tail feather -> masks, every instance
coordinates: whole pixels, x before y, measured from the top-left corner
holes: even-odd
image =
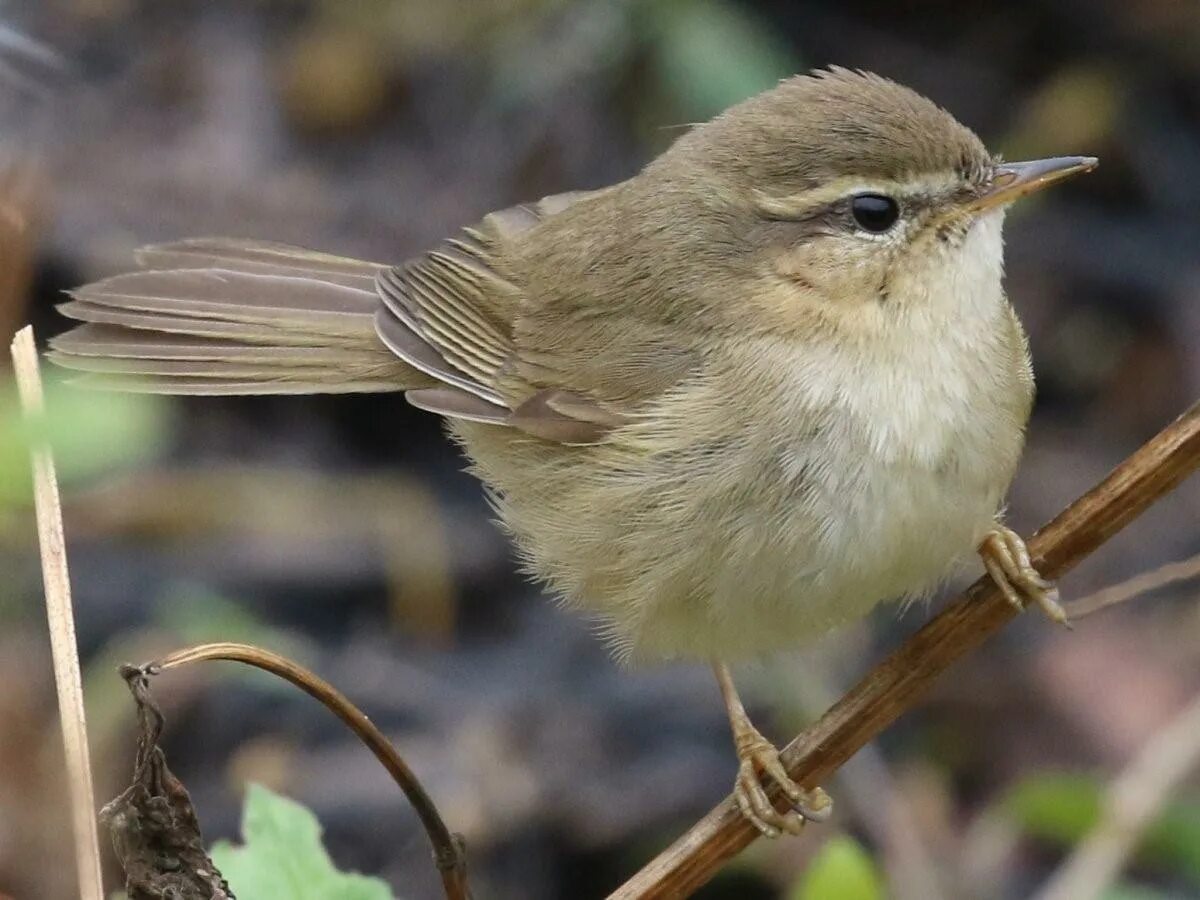
[[[260,324],[145,312],[75,300],[60,304],[57,309],[66,316],[88,323],[122,326],[139,333],[140,338],[150,343],[169,335],[204,336],[255,344],[286,346],[326,346],[330,340],[327,336]],[[52,346],[65,345],[65,335],[51,341]]]
[[[373,286],[378,265],[272,244],[215,238],[144,248],[138,258],[157,268],[118,275],[77,289],[59,311],[86,323],[51,341],[51,359],[59,365],[85,373],[76,380],[83,385],[160,393],[201,394],[316,393],[401,390],[429,386],[433,381],[396,357],[377,336],[374,321],[379,302]]]
[[[151,245],[140,248],[135,255],[140,268],[158,270],[214,268],[253,274],[305,276],[351,287],[358,287],[372,292],[375,276],[385,265],[306,250],[272,242],[218,238],[196,238],[177,242]]]
[[[284,323],[291,329],[332,336],[362,337],[374,332],[370,320],[378,305],[374,292],[304,277],[253,274],[216,269],[195,270],[141,271],[119,275],[81,287],[71,294],[76,299],[103,306],[190,318],[211,318],[224,321],[269,325]]]
[[[176,359],[96,357],[81,356],[71,359],[71,368],[77,371],[101,374],[129,376],[187,377],[201,379],[308,381],[324,376],[331,382],[375,378],[379,373],[379,366],[353,362],[337,366],[334,374],[330,372],[332,366],[321,364],[315,365],[298,362],[252,361],[229,359],[201,361]],[[58,363],[62,352],[51,350],[50,359]]]
[[[88,373],[77,376],[70,383],[82,388],[133,393],[190,396],[280,395],[295,395],[392,392],[399,389],[392,384],[373,378],[333,380],[326,369],[306,374],[296,370],[286,378],[274,379],[267,377],[239,379],[233,376],[212,379],[195,376],[178,376],[166,377]]]
[[[85,323],[54,339],[54,353],[76,357],[82,361],[89,358],[116,359],[147,359],[207,362],[235,361],[281,365],[335,365],[363,358],[363,350],[322,343],[273,344],[241,342],[222,336],[205,336],[162,332],[158,333],[110,324]],[[394,355],[382,349],[378,353],[380,362],[394,360]],[[251,326],[244,326],[251,337],[262,333]],[[204,322],[218,326],[225,324]]]

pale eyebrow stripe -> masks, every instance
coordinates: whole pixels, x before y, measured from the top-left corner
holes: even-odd
[[[899,181],[889,180],[866,180],[853,176],[840,177],[826,184],[808,190],[786,195],[772,195],[759,189],[753,190],[752,201],[757,210],[768,217],[783,220],[801,219],[857,193],[876,193],[895,197],[901,200],[918,196],[951,192],[957,187],[961,180],[955,173],[947,172]]]

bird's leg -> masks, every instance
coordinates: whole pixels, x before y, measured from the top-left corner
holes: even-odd
[[[806,790],[796,783],[786,772],[779,757],[779,751],[752,725],[736,690],[728,666],[714,662],[714,669],[723,697],[732,730],[739,766],[734,792],[736,802],[744,816],[767,837],[777,837],[785,833],[798,834],[806,820],[825,821],[832,812],[832,800],[821,788]],[[775,780],[794,807],[784,812],[778,811],[768,796],[763,784],[764,774]]]
[[[1068,625],[1066,612],[1058,600],[1058,592],[1053,583],[1042,577],[1032,564],[1029,552],[1023,539],[1014,531],[998,523],[981,543],[978,550],[985,567],[1008,601],[1021,611],[1029,601],[1035,602],[1046,616],[1056,623]]]

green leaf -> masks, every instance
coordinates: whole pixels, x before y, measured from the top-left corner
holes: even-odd
[[[1005,802],[1005,807],[1029,835],[1044,841],[1063,846],[1073,846],[1094,826],[1099,817],[1101,788],[1097,779],[1090,775],[1079,773],[1042,773],[1028,778],[1016,785]]]
[[[1123,883],[1106,889],[1102,895],[1102,900],[1170,900],[1169,895],[1147,887]]]
[[[791,892],[790,900],[884,900],[883,879],[868,853],[854,839],[840,834],[827,841],[809,866],[801,880]]]
[[[1200,802],[1188,802],[1178,801],[1169,805],[1147,834],[1144,846],[1147,859],[1160,860],[1188,879],[1194,885],[1200,888]]]
[[[1031,837],[1065,848],[1073,846],[1094,827],[1099,818],[1104,787],[1096,777],[1082,773],[1044,773],[1025,779],[1014,788],[1004,803],[1007,810]],[[1143,836],[1138,855],[1139,861],[1166,869],[1186,878],[1195,885],[1200,886],[1200,802],[1178,799],[1167,806]]]
[[[314,815],[300,804],[275,794],[260,785],[248,786],[242,825],[243,847],[219,841],[212,849],[211,856],[239,900],[277,900],[283,896],[291,900],[395,900],[387,883],[377,878],[338,872],[321,843],[321,828]]]

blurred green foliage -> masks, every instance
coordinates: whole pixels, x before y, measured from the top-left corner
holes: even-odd
[[[271,627],[250,609],[202,585],[189,582],[178,583],[155,603],[153,620],[156,625],[171,634],[184,644],[195,644],[213,641],[237,641],[271,647],[288,656],[299,656],[305,649],[298,640],[291,642],[279,631]],[[268,683],[278,683],[278,679],[270,678]],[[295,644],[290,648],[280,646],[287,643]]]
[[[1029,777],[1017,785],[1006,799],[1005,808],[1027,834],[1039,840],[1065,848],[1075,845],[1096,825],[1100,816],[1104,787],[1099,779],[1084,773],[1044,773]],[[1200,801],[1177,800],[1167,806],[1147,831],[1139,848],[1138,858],[1142,863],[1172,872],[1200,888]]]
[[[784,38],[746,8],[723,0],[659,0],[632,5],[635,30],[650,40],[652,61],[658,78],[679,111],[691,121],[704,121],[731,105],[775,85],[779,80],[795,73],[799,67],[797,56]]]
[[[275,794],[261,786],[252,784],[247,789],[242,826],[243,846],[236,846],[220,841],[211,850],[212,861],[222,873],[239,900],[277,900],[283,896],[293,900],[395,900],[388,885],[380,879],[337,871],[321,842],[321,828],[315,816],[300,804]]]
[[[497,109],[510,110],[546,103],[542,95],[558,90],[578,91],[580,84],[598,93],[624,88],[627,75],[636,74],[639,108],[634,112],[650,145],[660,144],[662,124],[679,125],[706,120],[729,106],[762,91],[803,68],[791,43],[751,8],[729,0],[512,0],[497,7],[481,3],[466,10],[429,0],[397,5],[375,0],[387,7],[392,45],[400,48],[400,56],[421,56],[436,47],[444,54],[468,52],[491,72],[492,102]]]
[[[1121,884],[1107,889],[1102,895],[1102,900],[1170,900],[1170,895],[1142,886]]]
[[[15,387],[11,382],[0,383],[0,509],[27,506],[31,501],[30,445],[47,439],[54,452],[57,471],[64,488],[111,469],[153,456],[161,451],[170,433],[170,402],[154,396],[81,390],[51,380],[46,383],[46,416],[39,421],[27,420],[22,414]]]
[[[827,841],[809,865],[802,878],[789,895],[790,900],[883,900],[885,894],[882,876],[868,853],[857,841],[847,835],[838,835]]]
[[[178,646],[227,641],[246,643],[269,649],[301,664],[310,665],[316,648],[301,634],[274,627],[248,607],[196,583],[176,583],[154,603],[153,622],[155,627],[170,635]],[[255,667],[232,664],[211,667],[210,677],[219,678],[223,681],[250,685],[257,692],[280,696],[293,694],[293,687],[283,679]]]

